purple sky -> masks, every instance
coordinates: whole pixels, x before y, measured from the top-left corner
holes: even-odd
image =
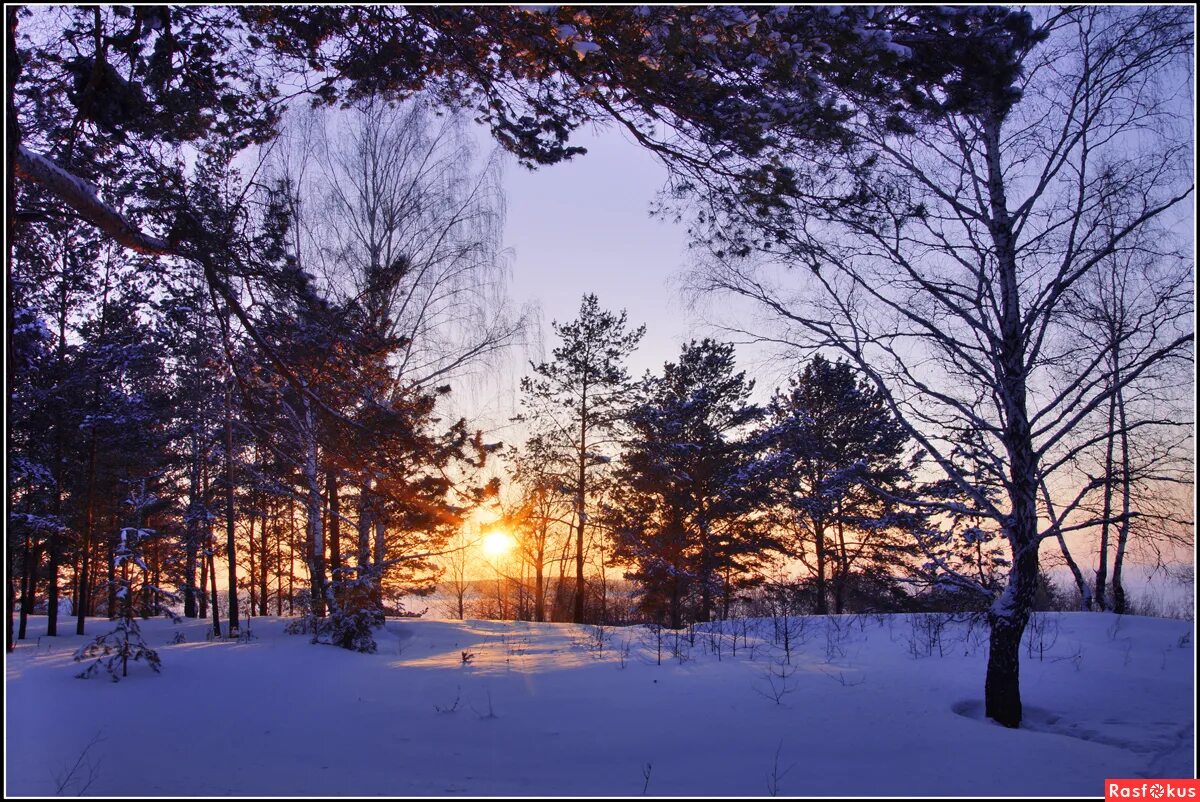
[[[663,361],[675,356],[683,339],[692,336],[691,319],[668,281],[684,267],[687,256],[684,227],[649,217],[649,205],[666,180],[665,170],[657,159],[628,140],[616,128],[597,133],[585,132],[576,141],[590,152],[568,162],[531,171],[508,161],[504,178],[508,209],[504,244],[514,250],[511,296],[518,303],[533,300],[541,302],[546,349],[554,346],[550,320],[565,322],[576,318],[583,293],[596,292],[603,308],[628,310],[631,325],[647,324],[647,334],[631,365],[636,375],[646,368],[658,369]]]
[[[517,402],[513,391],[521,375],[528,372],[525,359],[540,360],[557,344],[550,321],[567,322],[577,317],[582,295],[595,291],[603,308],[628,311],[630,326],[645,324],[648,330],[629,364],[633,376],[660,371],[664,361],[677,359],[682,342],[707,335],[733,339],[710,328],[701,314],[688,310],[677,288],[679,276],[688,266],[687,236],[683,226],[648,214],[652,202],[667,180],[662,163],[613,126],[604,130],[581,130],[571,142],[587,148],[588,152],[567,162],[530,171],[508,157],[502,174],[508,212],[503,244],[512,251],[509,296],[517,307],[531,302],[540,308],[541,322],[533,326],[526,356],[515,349],[508,366],[498,366],[490,386],[462,390],[463,412],[499,422],[512,414],[505,408]],[[753,377],[761,377],[758,390],[766,394],[783,379],[761,365],[760,352],[749,346],[738,347],[738,362]],[[487,131],[477,130],[481,151],[494,147]]]

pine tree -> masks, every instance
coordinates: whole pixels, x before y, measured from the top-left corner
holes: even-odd
[[[718,597],[726,610],[733,580],[760,562],[774,543],[756,513],[763,499],[761,486],[751,479],[755,445],[746,439],[748,427],[762,416],[761,408],[748,402],[754,384],[734,368],[734,346],[707,339],[685,345],[677,362],[665,364],[663,375],[646,379],[640,399],[625,416],[627,426],[620,466],[613,477],[614,497],[605,516],[616,537],[614,560],[635,566],[628,577],[642,582],[642,608],[658,621],[665,619],[676,629],[686,620],[711,620]]]
[[[907,557],[916,551],[910,531],[920,524],[916,517],[900,508],[896,502],[913,496],[909,437],[893,418],[877,391],[859,376],[847,361],[830,362],[818,354],[770,401],[768,425],[759,435],[771,454],[762,464],[787,525],[798,535],[796,556],[812,570],[816,613],[828,613],[831,588],[835,612],[843,613],[850,584],[857,578],[867,578],[890,595],[895,591],[894,575],[905,572]]]
[[[122,528],[113,552],[114,566],[120,573],[119,578],[112,579],[114,594],[120,605],[120,612],[114,629],[80,648],[74,656],[75,662],[94,661],[76,676],[86,679],[103,667],[115,683],[127,675],[129,661],[144,660],[156,674],[161,671],[161,660],[157,652],[144,639],[135,613],[134,600],[139,593],[150,601],[147,612],[152,615],[162,613],[175,620],[180,620],[164,602],[178,600],[177,596],[153,584],[151,570],[144,559],[147,548],[160,536],[156,531],[139,526],[157,499],[146,492],[144,478],[129,499],[133,515],[139,525]]]
[[[552,352],[552,360],[532,365],[534,375],[522,379],[524,413],[520,417],[532,423],[534,447],[543,452],[565,491],[574,500],[574,551],[575,573],[573,619],[576,624],[585,622],[585,583],[584,574],[585,542],[593,478],[609,460],[603,449],[628,400],[632,387],[625,362],[645,333],[645,325],[629,330],[625,311],[615,314],[600,308],[596,294],[584,295],[578,319],[565,324],[553,323],[553,328],[561,342]]]

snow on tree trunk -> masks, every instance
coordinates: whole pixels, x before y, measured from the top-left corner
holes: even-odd
[[[306,507],[312,614],[319,618],[324,617],[327,609],[333,610],[334,606],[329,596],[329,589],[325,574],[323,513],[323,504],[318,466],[318,446],[316,438],[316,423],[310,400],[304,395],[304,430],[302,434],[305,458],[303,472],[306,491]]]
[[[201,504],[200,491],[200,463],[198,438],[193,432],[191,463],[189,467],[189,499],[186,526],[185,560],[184,614],[187,619],[196,618],[198,614],[197,603],[198,590],[197,581],[197,566],[200,531],[199,513]],[[202,595],[202,586],[199,593]]]
[[[225,498],[227,575],[229,604],[228,611],[228,636],[235,639],[239,634],[239,624],[237,586],[237,558],[235,532],[234,475],[234,451],[232,396],[232,374],[226,377],[225,400]]]
[[[335,586],[335,598],[340,583],[345,580],[341,569],[340,514],[336,468],[329,467],[326,472],[326,480],[328,500],[329,516],[330,564],[331,576]]]
[[[577,485],[576,490],[576,545],[575,562],[576,570],[575,593],[573,622],[581,625],[584,621],[585,588],[584,573],[584,535],[586,523],[586,478],[588,417],[587,396],[588,386],[584,381],[580,413],[580,440]]]
[[[989,610],[991,641],[985,684],[985,715],[1010,728],[1020,726],[1022,711],[1019,681],[1019,645],[1030,614],[1038,576],[1038,549],[1039,545],[1037,495],[1039,472],[1028,416],[1025,351],[1015,249],[1000,156],[1000,119],[992,119],[982,128],[987,160],[990,215],[989,224],[1000,288],[1000,391],[1005,420],[1002,438],[1008,457],[1008,491],[1010,510],[1005,531],[1012,554],[1012,564],[1006,589]]]
[[[1131,496],[1130,455],[1128,439],[1128,425],[1125,405],[1124,394],[1120,387],[1119,351],[1114,348],[1114,355],[1118,363],[1116,367],[1118,389],[1114,397],[1116,402],[1120,429],[1121,453],[1121,519],[1118,529],[1116,551],[1111,585],[1113,594],[1113,610],[1118,614],[1125,614],[1127,610],[1127,600],[1123,583],[1123,564],[1131,526]]]

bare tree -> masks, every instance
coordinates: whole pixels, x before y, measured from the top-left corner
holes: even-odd
[[[464,619],[466,614],[466,602],[472,586],[469,576],[472,565],[472,553],[479,540],[478,531],[470,535],[463,526],[450,541],[448,550],[442,559],[445,570],[445,586],[451,596],[446,605],[449,614],[460,620]]]
[[[1131,535],[1169,546],[1172,539],[1170,521],[1187,524],[1191,516],[1162,508],[1161,499],[1171,495],[1171,488],[1189,484],[1191,468],[1190,352],[1182,351],[1143,370],[1135,381],[1121,382],[1122,374],[1141,364],[1148,349],[1157,347],[1160,331],[1183,326],[1191,308],[1190,265],[1182,256],[1165,253],[1151,238],[1155,232],[1145,229],[1129,236],[1130,247],[1106,259],[1101,267],[1081,282],[1068,306],[1078,353],[1102,352],[1112,391],[1107,403],[1079,426],[1078,438],[1088,443],[1093,453],[1076,457],[1077,483],[1097,488],[1092,499],[1081,505],[1083,515],[1098,519],[1094,594],[1090,591],[1062,542],[1065,557],[1071,566],[1084,601],[1093,601],[1101,609],[1127,610],[1122,575]]]
[[[853,140],[818,171],[797,164],[798,189],[788,195],[717,197],[703,212],[714,256],[696,276],[694,289],[724,291],[748,299],[778,325],[770,333],[741,331],[801,352],[828,347],[847,355],[878,387],[896,416],[964,500],[909,500],[929,512],[976,515],[994,522],[1008,541],[1012,562],[1006,587],[990,607],[991,643],[985,690],[987,716],[1011,727],[1021,722],[1018,649],[1036,590],[1040,543],[1046,538],[1128,520],[1124,513],[1080,514],[1096,486],[1058,487],[1090,445],[1080,426],[1159,363],[1185,356],[1191,348],[1190,303],[1173,294],[1169,313],[1137,323],[1139,346],[1124,354],[1117,369],[1101,335],[1089,344],[1063,336],[1078,289],[1113,257],[1147,248],[1176,269],[1187,264],[1170,229],[1191,194],[1190,102],[1182,65],[1192,50],[1191,13],[1179,8],[1042,10],[1038,29],[1011,53],[1017,62],[988,63],[986,53],[969,54],[956,79],[921,112],[908,115],[862,104],[849,123]],[[730,241],[729,231],[753,231],[756,237]],[[1176,285],[1189,288],[1190,276],[1176,270]],[[1043,487],[1052,489],[1052,507],[1044,503]]]
[[[546,622],[546,592],[548,580],[547,570],[552,562],[556,544],[569,536],[572,511],[571,500],[553,474],[547,456],[537,450],[540,441],[533,439],[524,450],[513,450],[509,452],[514,477],[521,499],[514,509],[504,517],[517,540],[517,547],[524,563],[532,569],[534,585],[533,594],[533,621]]]
[[[287,188],[290,218],[295,222],[293,247],[306,268],[320,276],[338,302],[362,308],[369,333],[380,341],[396,344],[376,386],[360,388],[364,401],[394,402],[414,392],[436,390],[444,396],[450,380],[466,381],[487,371],[490,357],[515,342],[523,333],[525,319],[511,310],[506,297],[507,259],[499,244],[505,215],[496,153],[479,162],[460,113],[436,113],[432,102],[419,95],[398,104],[371,97],[344,111],[295,112],[289,120],[280,145],[272,154],[274,172]],[[357,562],[359,574],[372,573],[376,582],[404,556],[388,546],[397,525],[395,507],[378,481],[378,467],[368,456],[355,465],[324,464],[327,487],[356,488]]]

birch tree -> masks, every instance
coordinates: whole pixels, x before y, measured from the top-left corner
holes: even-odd
[[[1129,519],[1124,513],[1078,515],[1095,484],[1065,489],[1055,484],[1089,444],[1078,436],[1081,424],[1158,364],[1191,352],[1190,305],[1177,303],[1165,318],[1139,326],[1140,347],[1116,368],[1100,334],[1088,344],[1062,335],[1074,293],[1113,256],[1151,246],[1179,267],[1188,264],[1170,226],[1183,222],[1192,187],[1186,64],[1193,42],[1191,13],[1181,8],[1074,8],[1042,10],[1036,27],[1011,26],[1003,37],[972,38],[991,12],[950,9],[966,32],[943,49],[952,78],[905,84],[909,105],[856,104],[845,143],[818,163],[789,162],[785,152],[757,186],[745,180],[724,194],[710,194],[696,215],[696,231],[711,247],[711,258],[693,286],[745,297],[779,325],[760,335],[789,349],[831,348],[843,354],[873,381],[896,418],[963,496],[964,501],[913,501],[928,512],[980,516],[1000,527],[1013,562],[1005,588],[990,608],[991,642],[985,685],[986,715],[1011,728],[1021,723],[1018,646],[1031,609],[1043,539]],[[995,501],[976,486],[979,475],[1003,489]],[[1185,270],[1176,283],[1189,286]]]
[[[1191,309],[1190,267],[1186,255],[1163,250],[1152,229],[1131,234],[1129,247],[1111,256],[1072,293],[1063,336],[1077,340],[1076,353],[1101,350],[1114,389],[1105,403],[1080,425],[1077,437],[1089,447],[1075,461],[1076,482],[1096,487],[1090,499],[1081,505],[1082,515],[1101,520],[1083,546],[1095,549],[1096,569],[1086,578],[1072,558],[1064,543],[1060,544],[1086,606],[1093,602],[1099,609],[1128,610],[1122,575],[1129,548],[1156,563],[1155,550],[1179,551],[1173,529],[1192,522],[1182,506],[1171,510],[1169,499],[1190,485],[1193,411],[1190,396],[1193,371],[1189,351],[1183,350],[1142,371],[1134,382],[1120,381],[1125,372],[1143,361],[1147,348],[1155,347],[1160,329],[1180,325]]]

